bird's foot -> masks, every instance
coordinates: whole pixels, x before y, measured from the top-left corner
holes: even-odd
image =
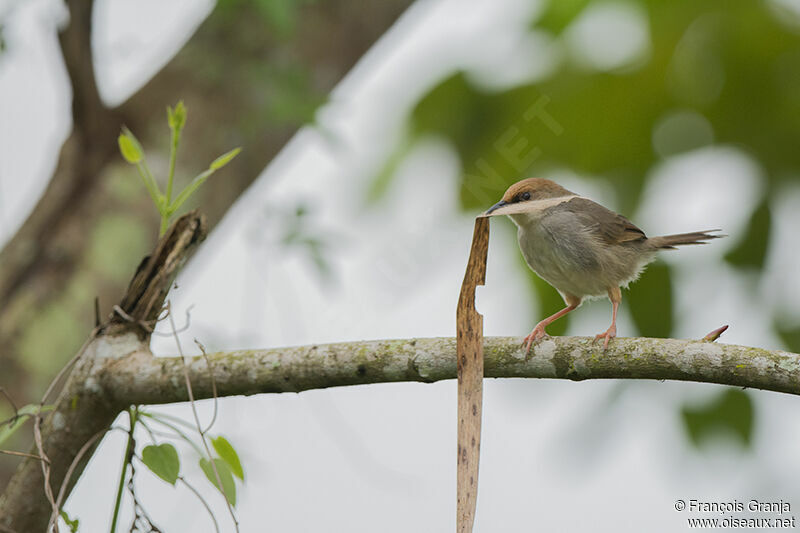
[[[530,334],[526,336],[523,342],[523,346],[526,354],[526,359],[530,352],[531,348],[534,343],[537,343],[541,340],[545,338],[549,338],[549,335],[546,333],[544,324],[539,323],[541,324],[537,324]]]
[[[617,325],[613,324],[604,332],[596,335],[593,342],[597,342],[600,338],[604,339],[603,346],[603,351],[606,351],[609,343],[610,339],[616,337],[616,326]]]

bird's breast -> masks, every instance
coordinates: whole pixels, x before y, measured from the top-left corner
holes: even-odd
[[[520,249],[529,267],[547,282],[563,293],[568,293],[578,297],[601,295],[608,291],[607,280],[603,279],[602,270],[596,251],[597,244],[591,235],[580,227],[550,223],[544,218],[530,219],[524,224],[519,224],[518,237]]]

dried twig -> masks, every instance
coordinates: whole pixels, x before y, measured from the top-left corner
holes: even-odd
[[[0,454],[10,455],[14,456],[27,457],[49,463],[49,462],[46,458],[33,454],[22,452],[10,450],[0,450]]]
[[[211,382],[213,399],[213,414],[211,420],[208,425],[203,431],[203,433],[209,432],[215,423],[218,413],[218,402],[216,382],[214,369],[207,354],[203,344],[195,338],[194,341],[195,343],[201,351],[203,357],[209,370],[209,374]]]
[[[193,395],[192,387],[185,356],[182,349],[172,316],[170,315],[169,319],[173,334],[183,365],[183,373],[187,392],[195,421],[196,427],[201,439],[205,451],[215,475],[219,490],[222,495],[234,524],[236,532],[239,533],[239,525],[231,504],[228,500],[227,496],[224,491],[223,484],[221,478],[207,442],[205,432],[202,427],[200,421]],[[213,381],[213,390],[216,391],[216,383]],[[216,393],[214,393],[215,399],[216,402]]]
[[[195,494],[207,511],[213,522],[216,533],[219,533],[219,527],[216,519],[213,512],[210,507],[206,501],[198,491],[191,485],[187,482],[183,476],[179,476],[178,478],[189,490]]]
[[[186,331],[190,328],[191,324],[191,311],[195,305],[190,305],[185,312],[185,320],[184,325],[177,329],[175,333],[182,333]],[[173,337],[173,332],[163,333],[153,330],[152,335],[163,337]],[[168,315],[160,318],[159,317],[159,321],[166,319]],[[170,302],[168,301],[166,307],[170,305]],[[171,313],[171,309],[169,312]]]
[[[127,322],[139,325],[141,327],[146,331],[152,335],[154,326],[161,318],[156,319],[151,321],[139,320],[136,319],[127,313],[118,305],[114,305],[112,308],[113,312]]]
[[[50,463],[49,459],[45,453],[42,440],[41,427],[42,416],[36,414],[34,421],[34,441],[39,454],[40,462],[43,474],[44,490],[47,500],[50,504],[52,513],[58,514],[59,510],[54,497],[50,480]],[[51,526],[54,533],[59,531],[57,522]]]

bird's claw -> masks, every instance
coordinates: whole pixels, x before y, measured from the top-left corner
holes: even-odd
[[[611,338],[616,338],[616,327],[612,325],[609,329],[602,333],[596,335],[594,339],[593,344],[597,342],[598,340],[602,338],[604,339],[603,346],[604,353],[607,349]]]
[[[525,350],[526,356],[526,360],[529,355],[532,345],[546,338],[551,338],[545,331],[544,327],[537,325],[534,329],[530,334],[526,336],[523,342],[523,346]]]

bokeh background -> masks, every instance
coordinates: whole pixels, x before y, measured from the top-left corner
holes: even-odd
[[[619,334],[700,338],[723,323],[731,326],[720,341],[800,352],[800,4],[795,0],[730,1],[430,0],[377,2],[282,0],[200,2],[4,0],[0,2],[0,300],[0,384],[20,405],[33,399],[80,345],[94,324],[94,297],[107,314],[156,238],[158,219],[137,176],[116,153],[116,133],[124,122],[140,137],[157,176],[167,168],[168,136],[164,108],[182,98],[190,111],[177,176],[185,181],[232,145],[245,148],[239,159],[211,180],[197,202],[216,227],[182,275],[170,297],[176,316],[191,315],[182,346],[197,338],[211,351],[366,339],[454,336],[455,307],[476,214],[496,202],[508,185],[525,176],[545,176],[626,215],[651,235],[722,227],[728,239],[663,255],[623,297]],[[788,501],[800,510],[800,418],[795,397],[692,383],[489,380],[486,389],[477,531],[681,531],[689,514],[673,510],[676,499]],[[248,476],[237,505],[242,531],[441,531],[453,529],[455,512],[455,382],[432,384],[391,384],[221,400],[216,430],[237,446]],[[486,286],[477,295],[487,335],[525,335],[538,319],[562,305],[556,292],[529,272],[518,253],[512,222],[493,219]],[[123,432],[109,434],[65,507],[86,532],[107,529],[124,445]],[[165,531],[212,531],[211,522],[194,496],[141,471],[136,480],[150,516]],[[609,302],[596,300],[550,327],[552,334],[591,335],[608,327]],[[209,498],[225,532],[232,528],[220,499],[205,482],[190,448],[182,450],[186,472]],[[169,336],[155,336],[152,349],[163,356],[178,351]],[[156,409],[190,419],[187,405]],[[2,456],[0,470],[6,480],[16,460]],[[209,418],[213,407],[204,401],[200,413]]]

